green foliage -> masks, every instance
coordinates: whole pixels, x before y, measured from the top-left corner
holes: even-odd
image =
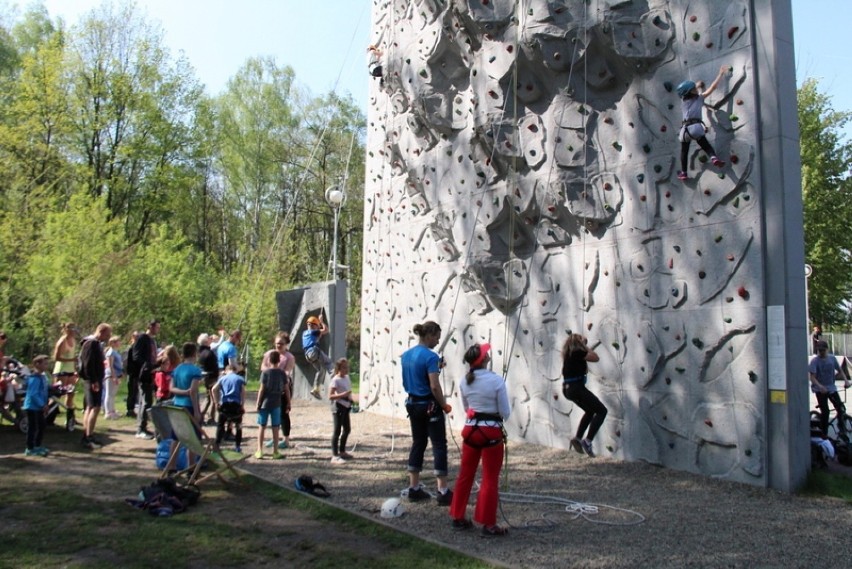
[[[331,94],[315,99],[297,85],[292,69],[267,58],[251,58],[237,70],[222,95],[207,97],[185,58],[173,58],[163,43],[163,31],[140,15],[135,2],[106,2],[69,27],[52,21],[42,5],[34,5],[8,29],[0,27],[0,164],[0,263],[13,269],[0,273],[0,328],[11,331],[11,349],[22,356],[51,348],[62,321],[74,321],[87,333],[100,321],[109,321],[120,335],[142,327],[152,316],[163,320],[162,341],[179,343],[219,328],[241,328],[248,342],[250,363],[256,364],[277,328],[275,292],[330,278],[334,215],[323,199],[326,188],[346,182],[349,198],[340,215],[339,263],[350,265],[351,303],[357,307],[360,288],[363,157],[361,138],[366,120],[351,100]],[[357,352],[357,311],[352,311],[355,321],[348,333],[350,348]]]
[[[814,323],[841,325],[848,321],[848,307],[852,297],[852,235],[848,230],[848,220],[852,218],[852,181],[848,178],[852,164],[852,144],[842,138],[841,130],[852,117],[852,113],[835,111],[832,107],[830,97],[820,91],[817,80],[808,79],[798,91],[798,109],[800,128],[806,262],[814,268],[809,281],[810,316]]]

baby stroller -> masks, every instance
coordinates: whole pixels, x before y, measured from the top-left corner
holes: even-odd
[[[20,430],[21,421],[27,419],[22,410],[22,404],[26,389],[26,379],[31,371],[16,359],[9,357],[0,374],[0,419],[6,420]]]
[[[61,410],[65,410],[66,418],[65,429],[71,433],[76,427],[76,420],[73,408],[69,410],[62,401],[67,394],[74,391],[74,385],[68,386],[56,383],[49,387],[48,392],[48,408],[46,412],[46,424],[51,425],[55,424],[56,419]],[[21,432],[26,434],[28,430],[28,420],[26,414],[22,413],[18,423],[18,428]]]

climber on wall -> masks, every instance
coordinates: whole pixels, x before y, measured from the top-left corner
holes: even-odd
[[[681,169],[677,174],[678,179],[684,181],[688,179],[687,162],[691,141],[695,140],[701,148],[710,158],[713,165],[720,168],[724,166],[725,162],[717,157],[715,151],[705,136],[707,130],[702,120],[702,114],[705,98],[714,92],[724,75],[730,70],[729,66],[723,65],[715,79],[706,90],[699,92],[698,88],[703,88],[703,82],[698,83],[688,80],[681,82],[677,88],[677,93],[682,101],[682,113],[683,121],[679,136],[681,143]]]
[[[383,87],[383,69],[381,60],[382,52],[376,45],[370,45],[367,49],[368,70],[370,75],[375,78],[380,78],[380,87]]]

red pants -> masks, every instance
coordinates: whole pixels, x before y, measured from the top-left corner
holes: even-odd
[[[474,426],[465,426],[462,432],[463,441],[460,470],[455,486],[450,511],[451,519],[464,519],[469,498],[480,460],[482,461],[482,480],[475,506],[474,521],[486,526],[496,525],[496,517],[499,495],[499,479],[504,453],[504,446],[502,440],[502,430],[496,427]],[[493,446],[480,447],[490,440],[500,440],[500,443]]]

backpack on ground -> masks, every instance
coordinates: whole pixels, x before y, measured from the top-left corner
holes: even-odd
[[[301,475],[296,480],[294,484],[297,490],[308,493],[315,496],[324,498],[330,496],[330,494],[322,484],[308,475]]]

